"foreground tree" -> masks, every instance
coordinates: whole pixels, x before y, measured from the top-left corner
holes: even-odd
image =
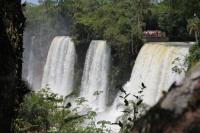
[[[22,12],[21,1],[19,0],[1,0],[0,3],[0,132],[5,133],[7,133],[12,132],[12,128],[11,124],[14,116],[15,116],[15,108],[18,104],[23,94],[23,90],[21,86],[22,84],[21,79],[22,61],[23,43],[22,39],[23,35],[24,23],[25,19]]]
[[[57,94],[52,93],[50,88],[46,88],[36,92],[32,92],[25,96],[23,104],[22,102],[20,108],[18,115],[15,120],[15,132],[18,133],[24,132],[33,133],[37,132],[38,133],[111,133],[110,129],[107,129],[106,126],[112,123],[108,121],[100,121],[96,123],[100,126],[98,126],[94,123],[94,119],[97,114],[93,111],[88,111],[81,115],[79,111],[81,110],[79,109],[87,106],[87,100],[84,99],[86,98],[80,97],[75,99],[73,103],[68,102],[70,103],[65,104],[65,98],[57,95]]]

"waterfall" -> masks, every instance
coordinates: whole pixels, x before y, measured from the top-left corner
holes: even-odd
[[[136,95],[140,89],[142,81],[146,87],[143,94],[144,95],[143,99],[145,104],[152,106],[158,101],[162,94],[162,91],[167,91],[171,85],[175,82],[180,83],[182,79],[183,79],[185,75],[185,70],[188,68],[184,64],[185,59],[188,54],[189,48],[191,45],[187,43],[176,42],[155,43],[146,43],[140,51],[133,68],[130,80],[124,86],[125,91],[126,89],[127,94],[130,93]],[[98,113],[97,117],[97,121],[103,120],[107,120],[112,122],[116,122],[120,119],[123,114],[122,112],[124,109],[124,100],[118,97],[123,94],[119,92],[112,106],[106,109],[104,112]],[[175,72],[171,69],[175,66],[182,70],[179,74]],[[111,126],[111,127],[114,132],[119,132],[120,128],[116,126],[115,127]],[[126,100],[134,100],[134,96],[129,95]],[[172,63],[177,61],[177,59],[178,63]]]
[[[34,73],[33,74],[34,68],[33,64],[34,60],[34,55],[32,50],[32,46],[34,45],[35,36],[31,37],[30,49],[30,53],[28,58],[27,75],[26,79],[30,86],[33,87],[34,83],[34,75],[33,77]]]
[[[44,69],[43,77],[42,82],[42,86],[43,88],[47,86],[45,85],[48,85],[54,93],[65,96],[70,94],[73,90],[74,70],[76,55],[75,50],[75,46],[70,37],[62,36],[57,36],[59,37],[55,37],[52,42],[49,50],[46,63]]]
[[[145,104],[153,106],[159,99],[162,95],[162,91],[167,91],[174,82],[178,83],[182,82],[181,81],[184,77],[185,71],[183,71],[187,69],[187,66],[184,66],[184,62],[189,50],[190,45],[187,43],[174,42],[166,43],[148,43],[143,46],[136,60],[132,73],[130,80],[124,87],[126,91],[132,94],[137,94],[140,88],[142,82],[148,88],[144,89],[143,96],[144,94],[144,96],[143,100]],[[183,70],[179,72],[181,73],[177,73],[172,70],[173,67],[178,67],[178,69]]]
[[[108,76],[110,65],[110,49],[108,45],[107,46],[106,41],[92,41],[87,52],[85,63],[82,80],[81,85],[81,87],[80,96],[85,98],[88,102],[89,106],[94,110],[100,112],[105,110],[106,106],[108,90]]]
[[[33,77],[34,79],[33,74],[33,66],[34,56],[32,50],[30,52],[28,64],[28,71],[27,78],[26,76],[27,81],[32,88],[33,86]]]
[[[36,60],[35,58],[36,58],[33,51],[33,47],[35,42],[35,36],[32,36],[30,40],[32,40],[29,43],[25,44],[24,48],[25,50],[23,54],[24,59],[23,60],[23,69],[22,76],[23,74],[23,79],[28,82],[28,83],[32,90],[38,89],[38,85],[36,79],[37,76],[35,72],[34,73],[35,68],[35,64]]]

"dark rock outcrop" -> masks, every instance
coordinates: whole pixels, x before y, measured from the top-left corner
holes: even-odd
[[[141,118],[136,122],[136,124],[132,130],[133,133],[200,133],[200,64],[199,62],[186,76],[181,86],[173,86],[165,96],[160,100],[158,104],[153,107]]]

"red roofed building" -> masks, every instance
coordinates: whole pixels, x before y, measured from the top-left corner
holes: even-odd
[[[167,36],[166,38],[166,33],[159,30],[147,30],[143,32],[144,39],[149,42],[153,42],[168,41],[169,40]]]

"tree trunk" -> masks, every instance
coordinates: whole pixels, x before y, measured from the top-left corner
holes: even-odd
[[[199,32],[195,31],[195,39],[198,46],[199,44],[198,37],[198,33]]]
[[[12,122],[15,115],[15,109],[23,95],[23,88],[21,87],[22,59],[23,46],[23,42],[22,38],[23,38],[24,23],[25,19],[22,13],[21,2],[20,0],[1,0],[0,3],[0,132],[3,133],[8,133],[12,132]]]

